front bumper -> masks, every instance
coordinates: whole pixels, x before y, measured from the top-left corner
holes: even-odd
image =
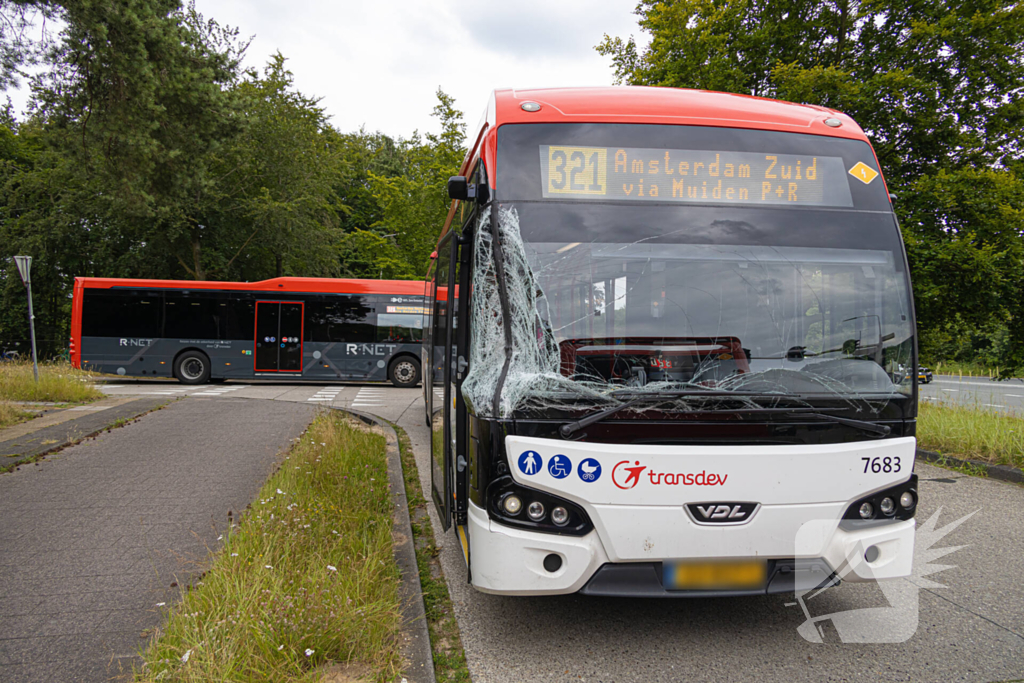
[[[516,595],[553,595],[580,592],[593,595],[652,597],[705,597],[725,595],[749,595],[810,589],[838,578],[849,581],[862,582],[906,576],[911,573],[915,530],[915,520],[888,522],[856,529],[840,526],[837,519],[810,519],[800,527],[794,539],[775,557],[752,552],[747,557],[763,557],[770,561],[769,584],[764,590],[727,592],[689,591],[668,591],[661,584],[661,561],[683,557],[671,556],[641,561],[612,561],[597,529],[582,537],[573,537],[515,529],[490,520],[485,510],[470,503],[468,513],[468,530],[472,585],[483,592]],[[544,566],[545,557],[556,554],[562,562],[556,571],[548,571]],[[864,553],[874,545],[878,556],[868,563]],[[784,567],[790,567],[793,577],[785,577]],[[735,552],[718,557],[738,557]]]

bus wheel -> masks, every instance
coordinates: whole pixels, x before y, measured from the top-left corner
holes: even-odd
[[[206,383],[209,379],[210,375],[210,361],[206,355],[197,351],[188,351],[179,356],[176,365],[176,373],[177,377],[181,383],[193,385],[202,384]]]
[[[416,386],[420,380],[420,370],[419,363],[412,359],[407,357],[402,357],[391,364],[389,371],[389,379],[396,387],[403,388],[410,388]]]

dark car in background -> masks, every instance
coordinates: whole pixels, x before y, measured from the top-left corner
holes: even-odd
[[[918,381],[925,384],[931,383],[933,379],[933,375],[932,371],[928,368],[923,366],[919,366],[918,373]]]

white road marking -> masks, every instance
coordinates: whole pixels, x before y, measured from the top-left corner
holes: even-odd
[[[1007,397],[1022,398],[1024,398],[1024,395],[1008,394],[1006,394]]]
[[[1006,408],[1006,406],[1005,405],[995,404],[989,404],[985,403],[987,404],[982,404],[989,407],[995,407]]]
[[[193,396],[220,396],[221,394],[213,392],[197,392],[189,395]]]
[[[957,389],[942,389],[943,391],[954,392],[958,392],[961,390]]]
[[[978,382],[947,380],[941,380],[937,379],[932,381],[936,383],[949,384],[964,385],[979,386],[993,388],[1012,386],[1007,382]]]

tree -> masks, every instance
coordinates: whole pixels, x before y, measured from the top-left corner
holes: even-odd
[[[895,205],[909,253],[922,328],[933,331],[957,321],[1009,320],[1016,347],[1024,348],[1024,263],[1021,259],[1024,151],[1020,140],[1024,117],[1024,6],[1005,0],[910,2],[906,0],[831,0],[821,3],[798,0],[643,0],[637,7],[641,28],[652,35],[649,47],[639,52],[634,40],[606,37],[596,50],[611,57],[617,80],[628,84],[702,88],[758,95],[824,106],[850,114],[866,131],[878,155],[890,189],[898,198]],[[1015,362],[1024,364],[1024,351]]]
[[[201,279],[207,276],[201,249],[208,230],[201,217],[219,200],[215,169],[226,146],[242,132],[245,122],[231,86],[237,79],[240,59],[245,47],[237,42],[237,32],[202,18],[192,6],[182,9],[177,0],[69,0],[60,6],[65,27],[49,58],[54,68],[37,79],[33,87],[38,106],[37,114],[48,128],[49,143],[58,146],[80,176],[82,182],[102,189],[96,200],[107,204],[106,212],[135,220],[136,241],[176,254],[191,276]]]
[[[221,189],[224,199],[215,220],[221,228],[235,232],[219,236],[214,273],[226,277],[239,270],[235,265],[245,261],[250,273],[271,271],[274,275],[295,274],[327,276],[338,273],[337,261],[329,246],[338,239],[338,214],[348,210],[335,195],[334,186],[341,171],[342,161],[324,112],[317,101],[294,91],[292,73],[285,68],[285,58],[278,52],[271,59],[262,76],[251,70],[236,88],[248,124],[232,149],[224,157],[220,174],[225,179]],[[262,261],[272,262],[272,267],[252,267]]]
[[[371,191],[381,208],[382,216],[372,227],[393,235],[400,252],[404,253],[414,275],[424,275],[429,262],[428,257],[435,247],[438,235],[447,215],[450,204],[446,189],[448,177],[458,174],[464,156],[465,125],[462,121],[463,113],[454,107],[454,100],[439,88],[437,92],[438,102],[431,114],[441,120],[440,134],[427,134],[425,145],[416,133],[405,145],[406,169],[402,175],[387,177],[370,173]]]

